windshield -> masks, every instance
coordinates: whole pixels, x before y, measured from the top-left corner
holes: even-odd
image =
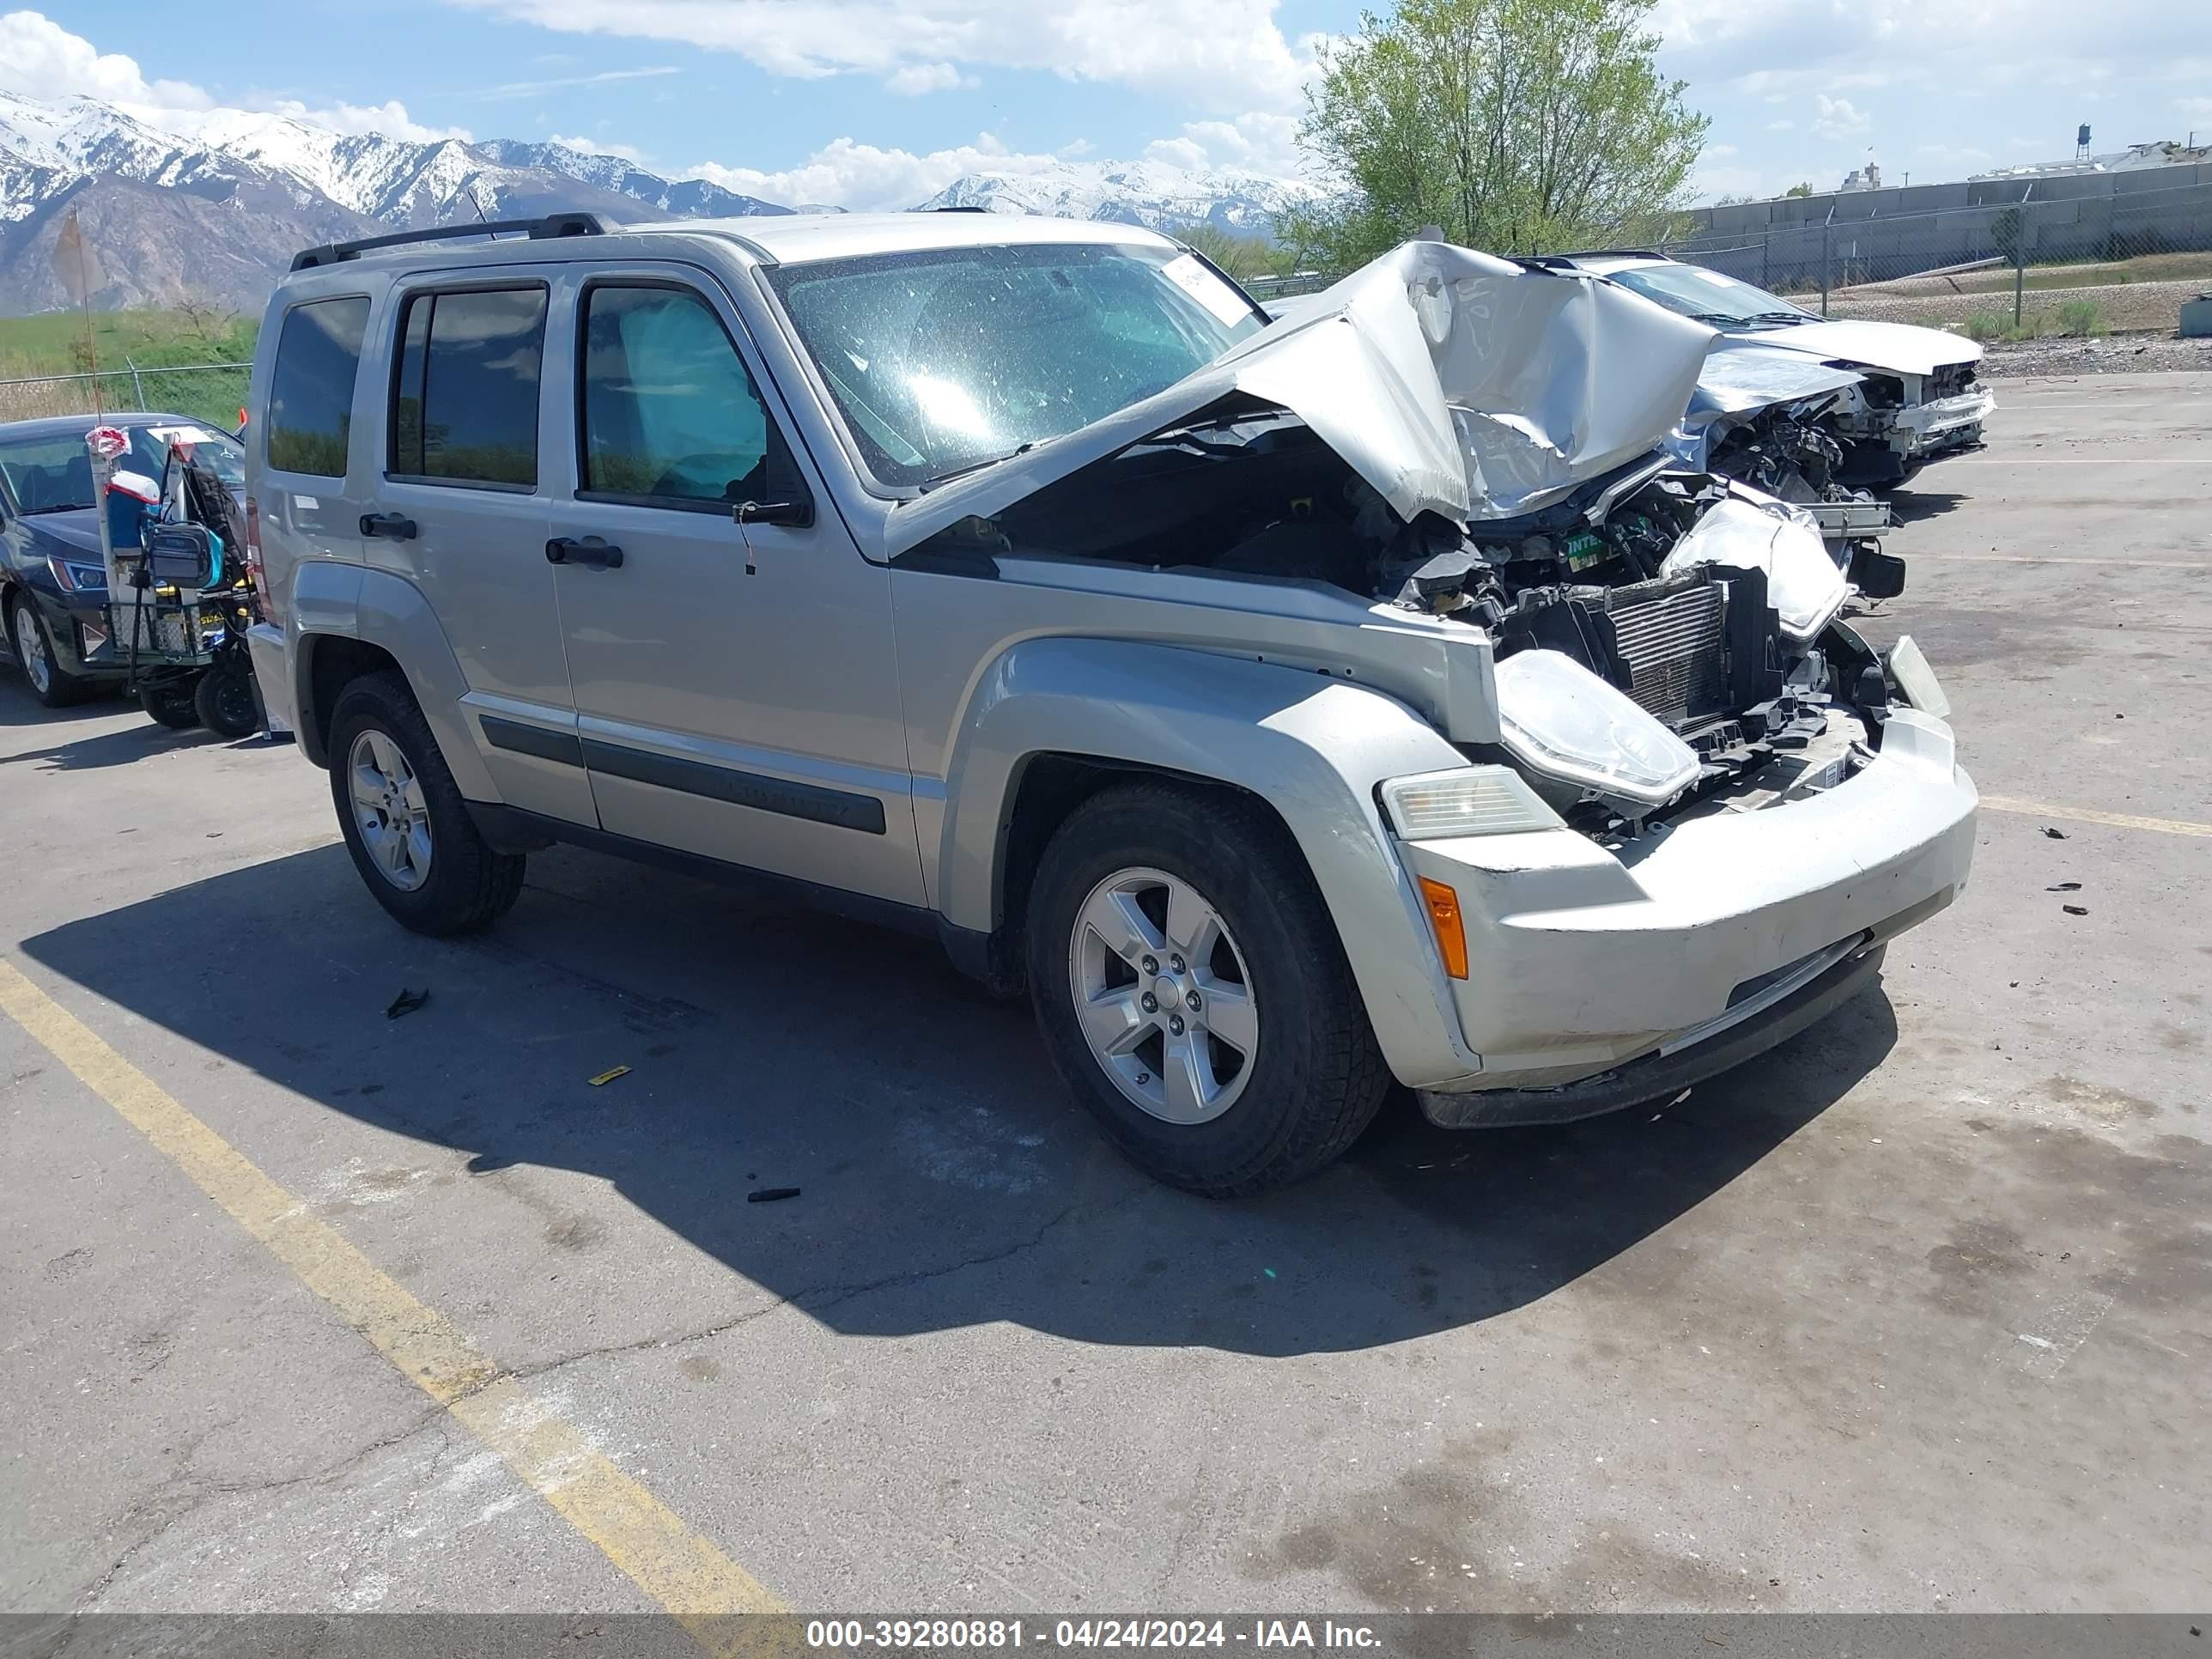
[[[23,516],[94,506],[90,460],[82,432],[9,440],[0,436],[0,470]],[[181,421],[125,428],[131,448],[116,462],[117,470],[138,472],[159,484],[171,444],[187,445],[209,463],[227,488],[240,489],[244,481],[242,448],[231,439],[198,423]]]
[[[1194,257],[1170,247],[1134,244],[962,247],[781,266],[767,273],[872,473],[885,484],[926,486],[1081,428],[1175,384],[1266,324],[1238,290]]]
[[[1721,273],[1697,266],[1676,264],[1624,265],[1606,274],[1613,281],[1675,312],[1721,328],[1763,325],[1784,325],[1813,319],[1811,314],[1767,291]]]

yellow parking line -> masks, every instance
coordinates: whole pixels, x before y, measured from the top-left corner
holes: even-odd
[[[2089,808],[2055,805],[1984,793],[1979,799],[1982,808],[2002,812],[2195,837],[2212,838],[2212,823],[2116,813]]]
[[[732,1633],[716,1621],[734,1614],[785,1610],[773,1593],[592,1446],[585,1433],[502,1370],[450,1320],[416,1297],[9,963],[0,960],[0,1007],[137,1130],[398,1369],[503,1458],[514,1473],[710,1650],[720,1649]]]

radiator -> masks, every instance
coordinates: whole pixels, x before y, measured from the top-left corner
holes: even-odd
[[[1662,720],[1677,723],[1717,708],[1723,693],[1724,594],[1719,583],[1707,582],[1650,599],[1637,597],[1633,589],[1620,591],[1619,604],[1607,608],[1616,634],[1618,656],[1632,671],[1631,697]]]

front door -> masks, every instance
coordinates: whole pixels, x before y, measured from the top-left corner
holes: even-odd
[[[572,423],[549,538],[586,766],[602,827],[613,834],[873,897],[919,905],[922,896],[885,571],[861,557],[764,387],[739,319],[708,278],[673,266],[573,268],[556,294]],[[741,528],[732,509],[746,501],[776,508]]]

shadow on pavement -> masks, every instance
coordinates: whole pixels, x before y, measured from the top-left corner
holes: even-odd
[[[1889,497],[1893,520],[1899,524],[1910,524],[1948,514],[1966,503],[1970,498],[1962,493],[1899,487]]]
[[[840,1332],[895,1336],[1003,1321],[1087,1342],[1212,1347],[1270,1356],[1361,1348],[1469,1324],[1538,1299],[1614,1256],[1721,1188],[1826,1109],[1882,1060],[1897,1036],[1887,997],[1870,993],[1785,1048],[1662,1112],[1648,1107],[1567,1128],[1451,1134],[1431,1129],[1401,1097],[1342,1164],[1300,1188],[1248,1204],[1208,1203],[1155,1187],[1108,1152],[1050,1075],[1025,1008],[993,1002],[952,972],[933,945],[796,910],[765,908],[714,887],[578,852],[538,854],[518,909],[491,933],[460,943],[417,939],[387,921],[336,844],[224,874],[27,940],[22,949],[48,969],[297,1093],[303,1142],[331,1110],[465,1156],[466,1177],[495,1183],[517,1166],[551,1166],[599,1176],[660,1226]],[[430,988],[428,1006],[395,1022],[384,1013],[398,991]],[[800,1187],[787,1202],[747,1204],[749,1188]],[[603,1088],[586,1080],[621,1064],[632,1072]]]
[[[128,765],[156,753],[222,744],[224,740],[203,729],[172,730],[145,719],[142,722],[42,748],[0,755],[0,766],[32,765],[40,771],[73,772]],[[129,706],[100,711],[97,705],[82,706],[98,712],[134,714]],[[58,725],[78,708],[47,712],[56,716]]]

